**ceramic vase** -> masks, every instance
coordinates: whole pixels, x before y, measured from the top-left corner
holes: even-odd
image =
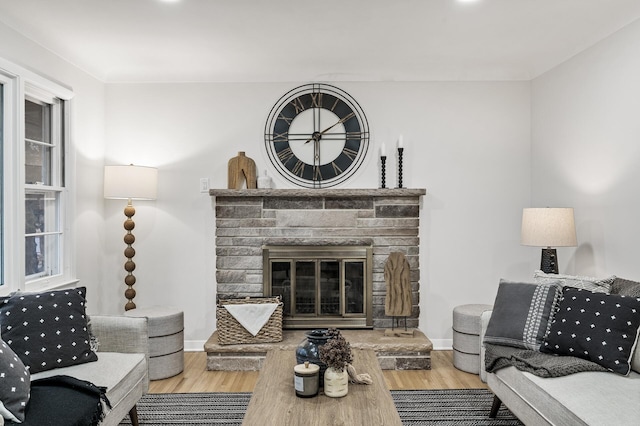
[[[328,367],[325,372],[324,377],[324,394],[329,397],[334,397],[334,398],[346,396],[348,392],[348,374],[346,369],[343,369],[342,371],[334,369],[333,367]]]
[[[265,170],[263,175],[258,177],[257,180],[257,187],[261,189],[268,189],[272,188],[272,182],[271,178],[267,175],[267,171]]]
[[[330,337],[326,334],[328,329],[317,329],[305,332],[305,338],[298,346],[296,350],[296,359],[298,364],[304,364],[305,361],[318,365],[320,368],[319,376],[320,382],[319,384],[322,388],[324,379],[324,373],[326,369],[326,365],[320,360],[319,351],[321,346],[325,344]]]

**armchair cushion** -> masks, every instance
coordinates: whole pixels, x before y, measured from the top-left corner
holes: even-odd
[[[91,350],[85,307],[86,287],[79,287],[74,289],[51,291],[40,293],[21,293],[0,298],[0,314],[2,318],[0,330],[2,337],[28,368],[31,374],[56,368],[94,361],[98,359],[96,353]]]

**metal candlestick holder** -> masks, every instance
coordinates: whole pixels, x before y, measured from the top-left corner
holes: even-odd
[[[398,150],[398,188],[403,188],[403,182],[402,184],[403,175],[402,177],[403,171],[403,154],[404,148],[399,147]]]
[[[388,158],[384,155],[380,157],[381,161],[381,188],[386,188],[386,158]]]

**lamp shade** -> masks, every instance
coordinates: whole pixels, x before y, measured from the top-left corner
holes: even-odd
[[[127,165],[116,165],[112,166],[105,166],[104,171],[104,197],[111,199],[153,200],[157,198],[157,168],[141,166]]]
[[[527,246],[550,247],[573,247],[577,245],[573,208],[523,208],[521,239],[521,244]]]

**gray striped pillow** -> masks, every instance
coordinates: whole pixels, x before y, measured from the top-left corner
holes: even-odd
[[[562,293],[561,287],[557,282],[541,284],[512,282],[501,279],[490,320],[485,335],[484,342],[494,344],[535,350],[539,349],[550,326],[550,319],[554,313]]]

